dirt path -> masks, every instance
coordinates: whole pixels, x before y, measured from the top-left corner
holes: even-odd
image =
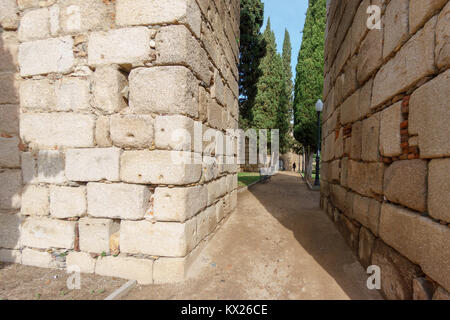
[[[309,191],[298,175],[291,173],[280,173],[268,184],[260,184],[239,195],[238,211],[234,213],[203,250],[194,267],[189,280],[182,284],[170,285],[137,286],[127,297],[129,299],[381,299],[377,292],[368,290],[365,286],[367,275],[330,220],[318,207],[319,194]]]

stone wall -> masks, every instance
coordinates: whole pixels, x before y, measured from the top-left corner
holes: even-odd
[[[84,272],[135,279],[144,284],[178,281],[183,279],[190,263],[223,219],[235,209],[237,200],[237,167],[234,163],[236,148],[219,148],[218,140],[235,142],[235,137],[225,130],[238,128],[238,74],[239,0],[46,0],[5,0],[0,2],[0,106],[1,110],[0,131],[0,260],[42,267],[66,267],[76,265]],[[200,140],[188,140],[199,132]],[[204,132],[212,141],[202,141]]]
[[[388,299],[425,299],[450,297],[450,108],[449,94],[450,62],[450,3],[446,0],[331,0],[328,6],[328,20],[325,50],[325,64],[323,148],[321,204],[336,224],[364,266],[377,265],[381,268],[381,290]],[[368,5],[378,5],[381,9],[381,29],[369,29],[366,23],[369,17],[367,11]]]

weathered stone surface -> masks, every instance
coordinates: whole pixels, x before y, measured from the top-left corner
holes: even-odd
[[[2,116],[0,119],[0,131],[9,134],[18,134],[19,132],[19,111],[18,113],[19,107],[16,105],[2,105],[1,108]]]
[[[176,185],[183,185],[197,182],[200,180],[202,167],[201,163],[194,163],[193,154],[189,152],[173,151],[124,151],[121,157],[121,169],[120,176],[122,181],[133,183],[155,184]]]
[[[183,222],[189,219],[195,215],[206,206],[207,200],[207,191],[204,186],[194,186],[196,187],[182,188],[156,188],[153,199],[153,217],[159,221],[174,221]]]
[[[64,157],[63,153],[56,150],[42,150],[38,152],[37,171],[37,181],[43,183],[62,184],[67,182],[64,169],[65,168]]]
[[[121,184],[88,183],[87,189],[88,209],[88,214],[94,217],[104,218],[137,219],[142,219],[148,211],[151,193],[148,187],[144,186],[119,183]]]
[[[420,268],[412,263],[397,252],[385,244],[378,238],[375,243],[374,251],[372,257],[372,264],[380,267],[381,271],[381,290],[386,298],[392,300],[411,300],[413,297],[413,286],[412,288],[413,279],[421,274]]]
[[[416,300],[431,300],[433,296],[434,290],[433,284],[425,278],[423,277],[418,277],[420,278],[415,278],[413,281],[413,299]]]
[[[76,222],[57,220],[41,217],[31,217],[26,219],[21,228],[21,244],[25,246],[36,248],[46,249],[51,247],[56,248],[73,249],[75,238],[75,226]]]
[[[343,214],[340,214],[336,216],[336,221],[335,221],[339,230],[341,234],[344,238],[347,243],[355,254],[356,255],[358,255],[359,248],[359,238],[360,228],[358,227],[350,220]]]
[[[450,65],[450,46],[449,42],[450,34],[450,26],[449,22],[450,16],[450,3],[448,3],[441,12],[438,18],[436,29],[436,47],[435,52],[436,60],[436,64],[439,69],[448,68]],[[439,0],[440,3],[445,1]]]
[[[120,255],[116,257],[111,256],[99,258],[96,263],[95,268],[95,273],[99,275],[106,276],[123,278],[131,280],[136,280],[139,284],[146,285],[153,283],[153,260],[147,259],[139,259]]]
[[[376,200],[371,198],[363,197],[357,194],[353,194],[353,206],[351,212],[346,211],[347,215],[352,218],[356,220],[372,231],[376,235],[378,235],[379,229],[379,223],[381,207],[381,203]]]
[[[398,0],[396,1],[391,1],[387,6],[383,20],[384,24],[384,35],[383,54],[383,58],[386,58],[400,46],[402,45],[404,41],[408,38],[409,32],[408,34],[409,26],[408,27],[409,20],[408,13],[409,0]]]
[[[189,262],[189,257],[179,258],[169,258],[161,257],[154,261],[153,272],[153,279],[155,284],[179,283],[185,280],[187,269]]]
[[[360,260],[363,267],[366,268],[370,266],[371,265],[372,257],[372,253],[375,243],[375,236],[367,229],[363,227],[360,230],[359,237],[358,256]]]
[[[58,266],[57,262],[53,259],[51,254],[45,251],[40,251],[27,248],[26,248],[22,250],[22,264],[30,266],[38,267],[43,268],[55,268]]]
[[[25,109],[36,110],[51,110],[56,107],[57,103],[56,91],[53,83],[46,79],[41,79],[39,80],[25,80],[20,83],[20,104],[21,108]]]
[[[450,300],[450,294],[441,287],[437,288],[434,294],[432,299],[435,300]]]
[[[90,82],[87,80],[79,78],[64,78],[56,83],[56,89],[55,87],[56,97],[56,105],[55,110],[60,111],[85,111],[89,110],[90,106]],[[38,93],[40,96],[41,94],[39,91]]]
[[[0,181],[3,181],[0,185],[0,209],[19,209],[21,205],[21,197],[22,181],[21,170],[8,170],[6,171],[0,172]]]
[[[357,121],[359,122],[354,123],[352,127],[351,145],[350,158],[354,160],[361,160],[362,146],[362,121]]]
[[[20,74],[23,76],[27,76],[52,73],[67,73],[72,70],[74,63],[74,58],[72,50],[73,44],[73,39],[70,37],[60,37],[62,38],[57,38],[20,43],[19,50],[19,58]]]
[[[364,117],[370,113],[371,109],[371,102],[372,92],[373,82],[373,78],[370,79],[370,80],[365,83],[363,87],[359,90],[359,102],[358,100],[359,108],[359,116],[360,118]]]
[[[18,25],[19,19],[16,1],[14,0],[3,0],[0,4],[0,26],[5,29],[16,29]]]
[[[119,162],[121,150],[116,148],[88,148],[86,149],[70,149],[66,151],[65,175],[68,179],[74,181],[99,181],[105,179],[111,181],[119,181]]]
[[[409,210],[394,205],[383,203],[380,224],[380,236],[385,242],[400,252],[413,262],[419,264],[424,272],[426,274],[436,281],[446,289],[450,289],[450,272],[448,268],[450,261],[450,228],[434,222],[428,218],[419,215]]]
[[[171,113],[188,115],[198,117],[198,90],[197,81],[192,73],[186,67],[178,66],[163,67],[141,68],[134,69],[129,75],[130,89],[130,108],[137,113]],[[179,88],[174,91],[173,88]]]
[[[358,56],[357,77],[359,83],[361,84],[365,82],[382,64],[383,59],[383,29],[380,30],[374,29],[369,31],[366,37],[362,43],[360,49]]]
[[[450,185],[450,158],[438,159],[433,160],[429,163],[428,186],[428,211],[431,216],[436,219],[445,221],[450,223],[450,199],[449,195]]]
[[[121,26],[128,25],[155,25],[179,23],[187,24],[197,37],[200,37],[201,19],[201,14],[199,8],[194,0],[174,0],[169,2],[164,0],[149,1],[145,0],[118,0],[116,7],[117,12],[116,23]]]
[[[12,263],[22,263],[21,255],[21,251],[19,250],[0,249],[0,260],[1,262]]]
[[[19,146],[20,141],[18,137],[9,137],[11,138],[4,137],[0,137],[0,166],[8,168],[16,168],[20,167],[20,155],[18,146]]]
[[[360,111],[359,110],[359,99],[360,91],[358,90],[343,102],[341,106],[341,123],[344,125],[351,122],[355,122],[358,119]]]
[[[83,216],[86,212],[87,207],[86,192],[86,187],[66,187],[50,186],[50,212],[51,216],[62,219],[77,217]]]
[[[66,147],[92,147],[94,142],[94,132],[95,120],[91,115],[75,114],[70,113],[36,114],[25,113],[20,115],[20,124],[21,138],[26,143],[31,143],[41,148]]]
[[[110,127],[111,138],[115,146],[125,148],[151,148],[154,141],[154,123],[153,118],[149,115],[128,115],[123,117],[119,115],[111,116]]]
[[[385,170],[384,179],[384,194],[387,199],[391,201],[421,212],[425,212],[427,209],[427,175],[428,173],[427,162],[423,160],[405,160],[395,162]]]
[[[208,86],[211,84],[212,73],[208,61],[208,57],[205,50],[201,47],[199,42],[195,39],[190,31],[184,25],[171,25],[173,26],[164,27],[160,29],[156,37],[156,47],[159,53],[156,60],[156,64],[169,65],[184,65],[189,66],[192,71]]]
[[[340,175],[341,171],[340,164],[340,160],[336,160],[332,162],[331,163],[331,173],[330,177],[332,182],[339,182],[340,180]]]
[[[185,256],[196,246],[197,242],[196,219],[194,218],[185,223],[165,222],[160,222],[154,223],[147,221],[122,221],[120,233],[120,242],[121,252],[132,254],[144,254],[168,257],[181,257]]]
[[[6,214],[2,213],[0,216],[0,247],[10,249],[19,249],[21,246],[20,240],[21,234],[21,224],[23,220],[22,216],[15,214]]]
[[[383,194],[383,181],[385,166],[383,163],[363,163],[350,160],[348,164],[348,184],[350,188],[359,193],[366,196],[380,195]]]
[[[78,267],[82,273],[94,273],[95,269],[96,260],[91,257],[90,254],[83,252],[71,252],[67,255],[66,260],[66,264],[67,268],[74,266]]]
[[[419,135],[419,144],[420,154],[422,158],[432,158],[450,156],[450,129],[449,123],[450,117],[449,107],[450,103],[447,93],[450,80],[450,70],[447,71],[425,84],[415,91],[411,97],[409,108],[410,109],[409,122],[409,133]]]
[[[81,218],[78,223],[79,227],[79,240],[80,250],[85,252],[94,253],[103,253],[110,254],[110,247],[109,243],[111,235],[119,230],[119,224],[110,219],[103,219]]]
[[[128,64],[137,63],[149,60],[150,50],[149,42],[150,38],[150,32],[148,28],[142,27],[136,27],[134,28],[125,28],[113,30],[106,32],[99,32],[91,33],[89,37],[88,49],[89,65],[122,64]]]
[[[155,144],[158,149],[169,149],[183,151],[189,151],[193,150],[194,142],[194,120],[184,116],[174,115],[176,116],[157,116],[155,120]],[[202,132],[201,124],[200,127],[200,136]]]
[[[208,205],[210,205],[220,198],[226,194],[227,190],[226,181],[226,179],[227,178],[223,177],[219,179],[212,182],[208,184],[207,185]]]
[[[94,106],[106,114],[111,114],[119,111],[127,107],[125,91],[128,84],[127,78],[123,73],[118,70],[117,66],[111,65],[106,65],[97,67],[94,74],[94,86],[93,90],[94,96]]]
[[[376,107],[397,94],[405,90],[424,77],[434,73],[434,58],[435,36],[435,27],[437,18],[432,18],[428,23],[403,46],[397,54],[382,67],[375,77],[372,98],[372,107]],[[367,68],[363,64],[362,68]],[[372,31],[378,32],[376,29]]]
[[[97,118],[95,128],[95,142],[98,147],[102,147],[104,148],[111,147],[112,145],[112,141],[110,135],[110,118],[107,116],[101,116]]]
[[[346,199],[347,194],[347,190],[339,185],[331,184],[330,187],[330,197],[333,204],[342,211],[345,211]]]
[[[426,1],[418,0],[410,0],[409,11],[409,18],[410,32],[414,33],[421,27],[425,24],[425,22],[441,8],[444,6],[447,1],[445,0],[430,0]]]
[[[0,104],[19,104],[19,82],[15,74],[11,73],[0,73]]]
[[[380,114],[378,113],[362,121],[362,142],[361,157],[363,161],[370,161],[374,162],[379,161],[380,157],[379,151],[380,129]]]
[[[380,135],[380,154],[386,157],[391,157],[398,156],[402,153],[401,144],[400,125],[402,121],[401,108],[402,101],[391,106],[381,112]]]
[[[19,40],[23,42],[26,41],[44,39],[50,37],[50,16],[49,12],[47,8],[41,8],[41,9],[26,11],[22,17],[20,22],[20,26],[18,32],[18,36]]]
[[[39,216],[45,216],[49,215],[49,191],[47,187],[37,186],[29,185],[31,186],[26,186],[22,192],[21,213],[22,215]]]

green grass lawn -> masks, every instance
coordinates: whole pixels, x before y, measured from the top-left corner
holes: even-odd
[[[249,185],[259,180],[260,178],[260,177],[259,173],[255,172],[240,172],[242,173],[238,173],[238,186],[240,187],[244,187]]]

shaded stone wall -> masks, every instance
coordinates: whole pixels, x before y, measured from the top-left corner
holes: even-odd
[[[1,119],[0,126],[0,260],[42,267],[61,267],[78,266],[82,272],[135,279],[144,284],[178,281],[183,279],[190,263],[221,221],[237,206],[237,166],[233,163],[237,148],[219,148],[218,141],[236,141],[225,129],[238,127],[238,75],[239,1],[233,0],[93,0],[13,1],[1,1],[0,96]],[[203,133],[212,138],[203,142]],[[189,140],[198,134],[200,140]]]
[[[450,122],[449,78],[450,52],[450,3],[446,0],[331,0],[328,5],[328,20],[325,50],[324,118],[322,144],[323,148],[321,204],[334,221],[364,266],[377,265],[381,268],[381,290],[388,299],[425,299],[450,297]],[[381,10],[381,29],[367,28],[368,5],[377,5]]]

